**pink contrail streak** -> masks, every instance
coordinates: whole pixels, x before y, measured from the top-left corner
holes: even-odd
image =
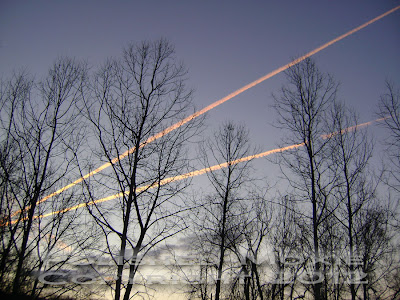
[[[221,99],[196,112],[148,139],[140,145],[140,148],[165,135],[174,130],[220,105],[251,88],[276,75],[295,65],[330,46],[335,43],[351,35],[373,23],[381,19],[399,9],[400,9],[400,5],[392,9],[363,24],[332,40],[318,47],[304,55],[279,68],[252,82],[235,91]],[[38,201],[40,203],[72,187],[86,179],[98,173],[119,161],[135,151],[135,148],[131,148],[112,160],[112,161],[104,164],[98,168],[60,189]],[[13,214],[12,217],[21,212],[21,210]]]
[[[391,117],[383,117],[385,118],[380,118],[375,120],[359,124],[343,129],[340,131],[340,134],[344,134],[350,131],[368,126],[375,122],[380,122],[389,118]],[[339,132],[332,132],[334,133],[325,134],[321,135],[321,138],[326,139],[338,134],[339,134]]]
[[[170,183],[171,182],[177,181],[192,177],[198,176],[206,173],[212,171],[218,170],[226,167],[229,165],[236,164],[242,162],[251,160],[251,159],[264,157],[272,154],[300,147],[304,145],[303,143],[275,149],[249,156],[238,159],[233,161],[227,162],[198,170],[190,172],[180,175],[163,179],[159,184],[148,185],[140,187],[135,192],[140,192],[146,189],[152,188]],[[57,211],[41,215],[34,216],[33,218],[36,219],[48,217],[57,214],[66,212],[87,206],[109,201],[129,194],[129,191],[125,191],[103,198],[86,203],[81,203],[77,205]],[[17,222],[17,220],[11,222],[12,225]]]
[[[140,192],[146,189],[152,188],[188,178],[197,176],[205,174],[211,171],[215,171],[224,168],[228,167],[230,165],[251,160],[253,159],[265,157],[276,153],[283,152],[289,150],[298,148],[304,145],[304,143],[300,143],[284,147],[270,150],[260,153],[241,158],[233,161],[223,163],[191,172],[176,176],[163,179],[159,184],[148,185],[140,187],[135,192]],[[35,216],[34,215],[34,219],[45,218],[57,214],[66,212],[87,206],[109,201],[129,194],[129,191],[125,191],[96,200],[86,203],[81,203],[77,205],[57,211],[41,215]],[[381,118],[371,121],[359,124],[344,129],[339,134],[344,134],[350,131],[368,126],[375,122],[379,122],[387,118],[388,117]],[[321,135],[321,138],[325,139],[337,134],[340,132],[334,132],[327,134]],[[17,222],[17,220],[11,222],[12,225]]]

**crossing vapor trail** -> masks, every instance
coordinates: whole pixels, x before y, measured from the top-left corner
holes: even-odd
[[[149,138],[138,147],[141,148],[150,143],[162,137],[172,131],[200,116],[237,96],[251,88],[280,73],[308,58],[341,40],[353,34],[379,20],[399,9],[400,9],[400,5],[388,11],[353,29],[318,47],[302,56],[275,70],[244,86],[219,100],[216,101],[202,109],[192,114],[169,127],[157,134]],[[86,179],[98,173],[135,152],[136,148],[131,148],[126,151],[117,157],[106,163],[94,170],[79,178],[73,182],[39,200],[37,204],[45,201],[56,195],[57,195],[74,186]],[[22,210],[13,213],[11,217],[19,214]],[[28,206],[25,210],[29,209]]]
[[[270,150],[253,155],[248,156],[235,160],[216,165],[198,170],[190,172],[180,175],[167,178],[161,180],[159,184],[148,185],[139,187],[135,192],[140,192],[144,190],[153,188],[167,184],[176,181],[178,181],[197,176],[205,174],[209,172],[218,170],[229,166],[235,164],[251,160],[268,156],[273,154],[290,150],[298,148],[304,145],[304,143],[300,143]],[[41,215],[34,216],[33,219],[39,219],[66,212],[112,200],[125,196],[129,195],[129,191],[125,191],[96,200],[86,203],[81,203],[77,205],[57,211]],[[345,134],[348,132],[365,127],[371,125],[376,122],[379,122],[387,118],[381,118],[375,120],[359,124],[344,129],[339,134]],[[340,132],[332,132],[332,133],[321,135],[321,138],[325,139],[337,134]],[[16,223],[17,220],[11,222],[11,224]]]

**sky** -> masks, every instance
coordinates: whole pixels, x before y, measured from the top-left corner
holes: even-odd
[[[44,75],[56,57],[65,55],[87,60],[94,68],[110,56],[119,56],[123,47],[128,44],[163,37],[174,43],[178,59],[182,60],[188,69],[188,86],[195,89],[194,102],[199,109],[226,95],[332,39],[399,5],[400,1],[196,1],[3,1],[0,5],[0,76],[5,78],[14,70],[25,68],[39,78]],[[372,119],[379,96],[384,92],[384,81],[388,78],[396,82],[400,77],[400,25],[399,10],[313,56],[322,71],[331,73],[340,84],[339,98],[354,108],[360,114],[360,121],[368,121]],[[250,131],[252,141],[264,150],[275,147],[282,133],[271,125],[276,118],[270,106],[273,102],[272,93],[277,93],[286,80],[282,72],[211,111],[208,115],[207,125],[211,128],[218,126],[222,121],[233,120],[246,125]]]
[[[14,70],[25,68],[39,78],[45,75],[52,62],[59,56],[69,56],[87,60],[91,66],[96,67],[108,57],[118,57],[127,43],[166,38],[175,46],[177,56],[188,67],[188,86],[194,89],[194,104],[200,109],[281,66],[344,33],[399,5],[400,1],[382,0],[323,1],[319,0],[253,1],[176,1],[15,1],[1,0],[0,5],[0,77],[5,78]],[[313,56],[321,71],[331,73],[340,84],[338,97],[355,110],[359,114],[360,122],[366,122],[377,118],[374,114],[379,97],[385,90],[385,80],[389,79],[398,84],[400,79],[400,9],[384,18],[331,46]],[[280,88],[285,82],[285,75],[281,73],[252,88],[209,112],[206,124],[208,130],[212,131],[224,121],[231,120],[246,124],[252,141],[262,152],[275,148],[285,133],[272,126],[276,117],[271,107],[273,103],[272,93],[278,93]],[[262,166],[269,169],[268,162]]]

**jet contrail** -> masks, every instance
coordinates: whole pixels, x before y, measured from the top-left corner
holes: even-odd
[[[233,92],[232,93],[185,118],[155,135],[149,138],[138,147],[140,148],[146,145],[176,129],[220,105],[251,88],[276,75],[295,65],[330,46],[335,43],[343,39],[377,21],[392,13],[400,8],[400,5],[392,9],[363,24],[332,40],[318,47],[304,55],[277,69],[252,82]],[[111,162],[106,163],[71,183],[39,200],[36,204],[43,202],[56,195],[57,195],[74,186],[86,179],[98,173],[114,164],[120,160],[133,153],[136,149],[133,147],[112,160]],[[21,209],[12,215],[12,217],[20,213]],[[30,209],[28,207],[23,210]]]
[[[206,173],[228,167],[230,165],[236,164],[258,158],[269,156],[269,155],[293,149],[298,148],[304,145],[304,143],[301,143],[270,150],[260,153],[252,155],[228,162],[223,163],[209,167],[179,175],[171,177],[166,178],[157,183],[150,185],[143,186],[136,189],[136,192],[140,192],[144,190],[153,188],[167,184],[172,182],[177,181],[205,174]],[[57,214],[66,212],[87,206],[109,201],[123,196],[124,195],[129,195],[129,191],[125,191],[96,200],[86,203],[81,203],[77,205],[57,211],[41,215],[35,216],[32,218],[36,219],[48,217]],[[371,121],[359,124],[343,129],[340,134],[344,134],[350,131],[368,126],[375,122],[379,122],[387,118],[388,117],[382,118]],[[333,136],[340,133],[338,132],[334,132],[327,134],[321,135],[321,138],[325,139]],[[10,223],[13,224],[17,222],[17,220],[15,220]]]
[[[344,134],[350,131],[361,128],[367,126],[368,126],[375,122],[379,122],[387,119],[392,117],[388,116],[390,117],[385,117],[381,118],[371,121],[356,125],[342,129],[340,132],[340,134]],[[333,133],[325,134],[321,135],[321,138],[326,139],[336,135],[339,134],[339,132],[331,132]]]
[[[241,158],[233,161],[227,162],[209,167],[194,171],[190,172],[180,175],[166,178],[155,184],[143,186],[136,189],[136,192],[140,192],[144,190],[153,188],[167,184],[175,181],[179,181],[188,178],[197,176],[213,171],[225,168],[229,165],[237,164],[238,163],[251,160],[251,159],[264,157],[272,154],[285,151],[291,149],[297,148],[304,145],[304,143],[303,143],[275,149],[253,155]],[[123,196],[124,195],[129,195],[129,191],[125,191],[103,198],[86,203],[81,203],[77,205],[57,211],[41,215],[35,216],[34,215],[33,219],[45,218],[53,215],[66,212],[80,208],[112,200]],[[17,220],[11,222],[12,225],[17,222]]]

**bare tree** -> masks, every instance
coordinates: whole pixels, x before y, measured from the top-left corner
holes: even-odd
[[[209,195],[202,200],[202,208],[198,215],[199,219],[195,230],[199,232],[200,237],[204,243],[211,245],[216,268],[215,295],[214,299],[221,299],[222,278],[227,261],[227,255],[233,247],[239,243],[242,238],[242,228],[246,225],[240,224],[241,216],[244,212],[241,208],[242,202],[246,200],[241,190],[249,179],[249,161],[238,164],[235,160],[249,155],[251,151],[248,138],[248,133],[243,126],[233,124],[232,122],[226,122],[219,130],[215,132],[213,138],[205,142],[200,149],[203,154],[203,163],[205,167],[209,167],[215,164],[228,163],[227,167],[220,170],[211,170],[207,174],[213,189],[214,193]]]
[[[272,250],[274,257],[274,271],[275,277],[268,292],[271,299],[285,299],[285,291],[290,289],[288,299],[294,299],[296,295],[297,276],[304,270],[303,262],[308,258],[301,255],[302,244],[305,242],[301,233],[302,224],[302,209],[298,207],[294,196],[287,195],[281,198],[279,202],[275,204],[274,210],[273,221],[270,240]]]
[[[386,82],[386,91],[380,98],[378,105],[378,116],[385,121],[381,123],[389,134],[385,141],[386,146],[384,158],[388,163],[386,164],[384,182],[389,188],[388,200],[391,205],[391,214],[390,219],[392,227],[392,231],[395,236],[391,239],[394,241],[398,240],[398,236],[400,225],[400,215],[399,210],[400,204],[398,195],[400,191],[400,138],[400,91],[395,83],[388,80]],[[391,261],[395,261],[390,265],[393,267],[391,271],[387,272],[388,278],[388,282],[387,286],[393,291],[393,300],[399,293],[398,285],[392,283],[399,281],[399,254],[398,250],[393,253]],[[399,248],[398,241],[397,243],[397,249]]]
[[[355,221],[356,233],[356,244],[360,259],[358,262],[362,271],[362,275],[358,279],[363,283],[362,287],[363,299],[379,299],[383,297],[384,293],[384,278],[386,274],[390,272],[393,266],[385,266],[385,262],[393,252],[393,247],[390,242],[391,236],[389,221],[390,215],[387,208],[377,201],[379,199],[375,199],[367,204],[357,216]]]
[[[242,222],[243,227],[242,231],[244,242],[241,248],[247,249],[245,250],[246,255],[239,258],[242,264],[242,268],[246,271],[245,276],[246,280],[244,286],[244,292],[246,299],[254,299],[264,299],[264,283],[261,277],[263,273],[263,259],[265,259],[262,254],[265,250],[265,242],[269,237],[272,225],[273,210],[273,206],[267,202],[265,192],[261,193],[257,191],[250,193],[251,207],[250,204],[244,214],[245,218]],[[236,253],[240,253],[240,251],[236,251]]]
[[[20,174],[21,161],[18,157],[18,145],[15,140],[14,127],[15,117],[21,109],[21,105],[30,95],[32,88],[32,81],[25,72],[18,74],[14,74],[12,78],[6,82],[2,82],[1,89],[1,160],[1,229],[2,240],[1,263],[1,275],[0,279],[3,286],[8,286],[7,282],[10,278],[4,278],[13,271],[11,268],[18,259],[15,252],[14,242],[20,234],[17,226],[11,226],[10,220],[17,208],[15,207],[18,203],[13,195],[13,183],[19,183],[21,179]]]
[[[320,262],[321,248],[320,240],[321,234],[321,223],[333,213],[326,210],[332,184],[330,177],[325,175],[328,169],[325,150],[329,137],[322,140],[321,136],[326,133],[327,110],[336,96],[337,87],[331,76],[322,74],[311,59],[306,60],[290,68],[286,73],[288,84],[283,87],[279,96],[275,96],[275,108],[279,116],[279,127],[288,130],[290,137],[288,141],[292,144],[304,144],[303,148],[282,152],[283,163],[293,173],[289,181],[301,199],[306,200],[311,204],[311,211],[309,217],[311,224],[312,251],[315,263],[312,278],[320,277],[321,266]],[[324,299],[321,290],[321,283],[313,279],[313,287],[315,299]]]
[[[389,138],[387,139],[387,143],[390,162],[392,166],[389,171],[392,178],[391,179],[389,184],[399,192],[400,178],[399,174],[400,166],[400,96],[400,92],[396,86],[387,80],[386,85],[386,93],[381,96],[378,107],[378,115],[382,118],[384,118],[384,126],[389,132]]]
[[[394,192],[394,197],[395,203],[393,205],[393,212],[396,222],[394,225],[397,229],[400,227],[400,220],[399,211],[400,203],[398,198],[398,194],[400,191],[400,148],[400,91],[392,82],[386,81],[386,92],[381,97],[378,106],[378,113],[379,117],[383,118],[384,122],[382,123],[384,128],[388,130],[389,136],[385,141],[386,145],[386,149],[384,157],[388,163],[385,169],[385,174],[388,174],[384,178],[385,184],[389,186],[391,192]]]
[[[87,188],[88,211],[104,233],[104,238],[108,253],[113,257],[117,267],[114,299],[121,299],[121,293],[125,288],[124,299],[130,299],[135,279],[141,260],[147,252],[159,243],[186,228],[185,224],[180,217],[180,212],[186,209],[179,199],[181,193],[187,185],[188,181],[168,181],[167,178],[180,175],[188,169],[188,162],[185,151],[186,142],[195,133],[200,121],[194,121],[178,126],[166,135],[162,132],[185,117],[192,110],[191,98],[192,94],[185,86],[187,71],[177,60],[173,48],[169,42],[163,39],[154,42],[146,42],[136,45],[131,44],[124,51],[121,59],[109,59],[97,73],[93,85],[93,97],[87,101],[86,112],[98,142],[93,150],[94,156],[100,162],[109,162],[111,167],[103,172],[99,178],[93,177],[85,181]],[[115,193],[121,193],[118,202],[94,204],[94,200]],[[128,263],[127,280],[123,279],[124,267]]]
[[[1,186],[2,230],[3,237],[1,263],[5,270],[1,275],[2,280],[12,280],[10,288],[17,295],[27,286],[25,278],[33,268],[41,268],[44,256],[54,249],[61,236],[69,230],[74,216],[70,215],[68,220],[64,219],[64,214],[53,213],[73,204],[76,199],[73,192],[55,197],[50,201],[45,201],[45,197],[65,185],[73,170],[75,153],[80,145],[79,113],[85,88],[86,76],[86,65],[68,58],[58,58],[50,70],[47,77],[37,85],[25,72],[15,76],[1,88]],[[43,221],[36,216],[45,213],[54,214],[50,221]],[[32,287],[31,294],[36,294],[37,280]],[[46,247],[44,241],[45,237],[49,239]]]
[[[246,193],[246,199],[239,209],[239,218],[235,221],[240,225],[235,228],[239,235],[235,243],[231,243],[229,250],[236,259],[231,269],[234,277],[229,288],[231,292],[230,298],[234,299],[244,299],[248,300],[253,299],[264,299],[264,282],[262,277],[265,272],[265,255],[262,255],[267,251],[266,242],[271,227],[272,211],[272,205],[266,199],[266,192],[255,188],[252,183],[250,191]]]
[[[367,205],[373,198],[375,194],[376,184],[372,179],[367,179],[368,167],[369,161],[372,155],[372,144],[365,129],[361,129],[357,126],[358,122],[355,114],[349,110],[341,103],[335,103],[332,110],[332,137],[330,141],[332,160],[331,168],[336,172],[336,181],[335,194],[339,208],[336,212],[337,220],[346,232],[350,261],[352,261],[358,256],[356,238],[356,226],[354,223],[363,206]],[[357,291],[358,285],[355,278],[356,269],[354,263],[348,264],[350,288],[351,299],[355,300],[357,296]]]

